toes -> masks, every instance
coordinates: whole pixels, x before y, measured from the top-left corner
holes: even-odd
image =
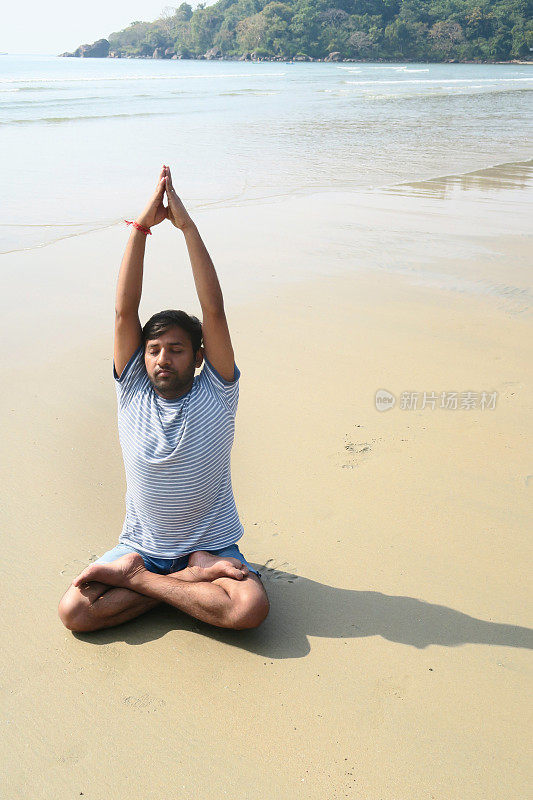
[[[248,572],[248,568],[238,559],[228,559],[228,562],[226,562],[226,574],[230,577],[239,579],[239,580],[247,576]]]
[[[233,563],[227,562],[219,565],[219,577],[228,577],[239,580],[243,578],[244,576],[240,568]]]
[[[85,570],[73,580],[72,583],[75,586],[79,586],[83,583],[87,582],[88,578],[87,577],[87,571]]]
[[[91,566],[84,569],[72,582],[73,585],[79,587],[92,581],[97,580],[94,573],[99,571],[92,566]]]

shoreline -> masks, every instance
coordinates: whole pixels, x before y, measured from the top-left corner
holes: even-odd
[[[193,57],[177,56],[173,57],[117,55],[99,56],[84,56],[66,52],[61,54],[45,54],[61,58],[87,58],[125,60],[197,61],[242,62],[295,63],[334,63],[391,64],[463,64],[502,65],[510,64],[519,65],[533,65],[533,59],[527,60],[511,59],[507,61],[477,60],[466,60],[454,59],[437,61],[385,59],[366,59],[332,58],[326,56],[321,58],[309,57],[292,58],[276,57],[258,57],[251,54],[247,56],[223,57],[215,56],[209,57],[203,56]]]
[[[109,56],[101,57],[85,56],[87,58],[125,60],[194,61],[211,60],[232,62],[245,60],[250,61],[256,61],[294,63],[339,63],[335,60],[326,62],[326,58],[309,58],[308,60],[271,58],[260,57],[245,59],[241,57],[227,58],[210,58],[200,57],[194,58],[179,57],[175,59],[165,57],[157,58],[150,56],[125,56]],[[464,64],[501,65],[513,64],[518,65],[533,65],[533,59],[528,60],[512,59],[505,61],[479,60],[462,60],[455,59],[440,61],[425,61],[389,59],[341,59],[340,64],[346,62],[368,64],[378,63],[389,64],[428,64],[432,65],[447,64]],[[15,53],[4,52],[0,56],[33,56],[59,58],[84,58],[84,56],[76,56],[72,53]]]
[[[462,61],[456,58],[445,61],[419,61],[412,59],[403,61],[396,59],[328,58],[313,58],[309,56],[305,58],[284,58],[276,56],[269,58],[262,56],[241,56],[233,58],[221,58],[217,56],[210,58],[204,56],[190,57],[180,56],[169,58],[163,56],[159,57],[153,56],[116,56],[85,56],[85,58],[91,58],[134,61],[207,61],[232,62],[286,64],[482,64],[497,65],[514,64],[520,66],[533,65],[533,60],[527,61],[521,61],[517,59],[511,59],[507,61]],[[72,53],[49,53],[57,58],[84,58],[84,56],[77,56]]]
[[[533,186],[533,157],[529,159],[513,160],[489,164],[472,170],[412,178],[394,183],[385,183],[377,186],[341,187],[300,188],[286,193],[238,199],[231,202],[224,199],[212,202],[206,201],[190,205],[192,212],[201,214],[231,208],[257,207],[265,204],[278,203],[299,198],[309,198],[314,196],[343,195],[379,196],[386,192],[401,192],[418,186],[423,188],[454,181],[462,181],[466,183],[493,171],[518,168],[523,169]],[[51,240],[24,247],[0,251],[0,257],[48,247],[67,239],[90,235],[108,229],[123,226],[123,219],[107,220],[89,229],[63,235]],[[23,223],[8,226],[22,228],[28,227],[57,228],[84,228],[95,223],[81,222],[77,223],[31,225],[27,226]]]
[[[513,162],[463,175],[404,184],[388,189],[291,195],[273,202],[205,208],[193,213],[208,249],[213,253],[228,307],[241,308],[265,294],[277,294],[294,284],[305,286],[307,279],[330,278],[353,274],[377,283],[398,279],[415,292],[420,288],[435,292],[442,302],[463,296],[482,301],[488,309],[499,309],[504,316],[531,318],[533,311],[533,287],[529,265],[532,239],[529,224],[533,192],[533,162]],[[69,347],[78,347],[97,327],[112,335],[112,320],[108,313],[114,294],[115,273],[128,237],[125,224],[116,223],[83,236],[72,236],[42,247],[5,254],[1,261],[7,289],[0,301],[0,313],[7,329],[15,329],[21,306],[38,307],[41,323],[60,344],[63,331],[70,326]],[[200,313],[181,234],[164,222],[153,234],[146,255],[146,277],[140,313],[148,318],[158,307],[169,307],[168,291],[160,285],[174,287],[182,307],[191,307],[191,313]],[[22,359],[30,356],[39,363],[50,346],[41,338],[31,352],[32,327],[19,331],[17,349]],[[247,231],[236,250],[231,231]],[[509,204],[514,208],[513,218],[501,211]],[[9,368],[9,358],[4,355],[5,368]]]

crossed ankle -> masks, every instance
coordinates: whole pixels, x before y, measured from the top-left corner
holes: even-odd
[[[168,576],[187,582],[197,582],[209,580],[205,569],[193,566],[188,566],[177,572],[169,573]]]

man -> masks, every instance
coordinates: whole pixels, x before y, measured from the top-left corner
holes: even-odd
[[[169,166],[163,166],[153,197],[133,225],[119,273],[116,298],[114,372],[118,401],[119,430],[127,477],[126,517],[118,545],[78,574],[59,603],[59,616],[67,628],[74,631],[91,631],[123,623],[164,602],[215,626],[238,629],[257,627],[269,613],[269,602],[258,572],[251,568],[235,543],[243,534],[233,495],[230,471],[230,454],[233,441],[240,372],[236,366],[216,270],[195,225],[173,188]],[[180,310],[157,313],[141,330],[138,312],[142,289],[144,255],[148,230],[168,218],[185,236],[204,323]],[[194,372],[205,362],[200,375]]]

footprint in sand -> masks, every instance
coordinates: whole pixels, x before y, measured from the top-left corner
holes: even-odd
[[[273,558],[269,558],[259,569],[262,575],[262,580],[289,583],[294,583],[300,577],[286,570],[291,568],[288,562],[283,562],[276,565]]]
[[[92,553],[88,556],[86,562],[79,559],[75,559],[71,562],[66,563],[61,571],[60,569],[59,575],[68,574],[72,573],[74,576],[78,574],[87,566],[98,558],[97,554]]]
[[[377,442],[382,440],[378,437],[372,438],[368,441],[354,441],[355,437],[346,434],[344,446],[342,469],[353,469],[368,459],[373,449]],[[363,427],[359,425],[355,427]]]
[[[163,700],[157,699],[152,697],[148,694],[144,694],[139,697],[131,696],[123,697],[123,703],[127,706],[142,711],[150,713],[155,712],[162,709],[167,703]]]
[[[58,763],[70,766],[70,767],[74,766],[78,764],[80,759],[80,755],[74,750],[72,750],[67,753],[57,758]]]
[[[79,559],[74,559],[74,560],[65,564],[63,568],[59,574],[72,574],[73,576],[80,573],[87,565],[87,562]]]

